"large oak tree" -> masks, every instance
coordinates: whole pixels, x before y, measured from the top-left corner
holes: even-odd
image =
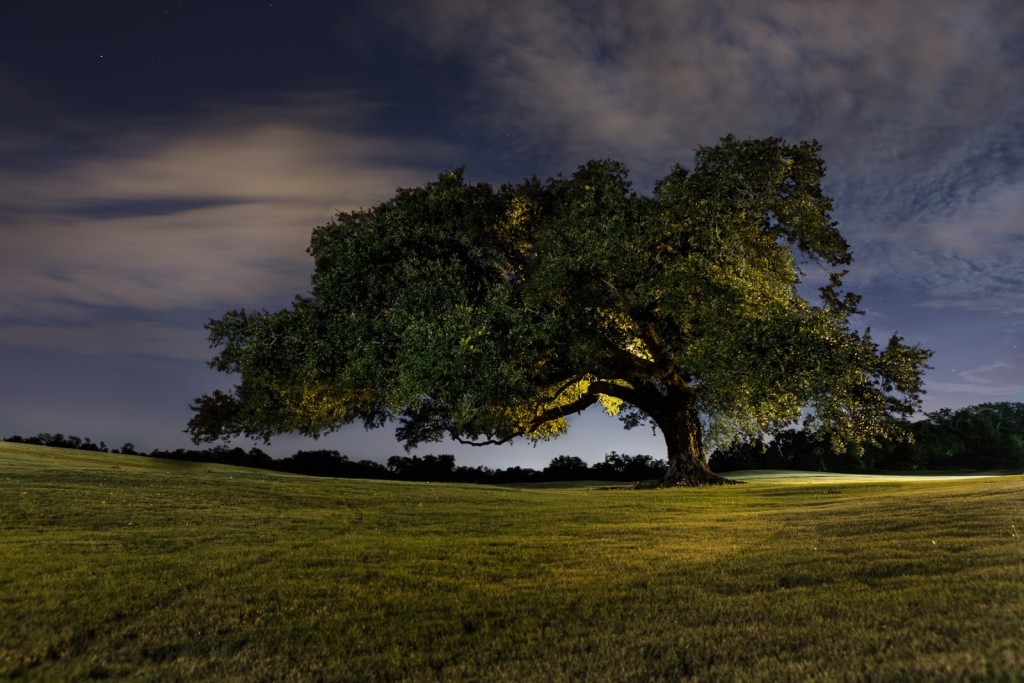
[[[704,447],[743,435],[778,430],[798,419],[842,445],[891,436],[899,421],[919,408],[922,372],[930,352],[893,336],[883,348],[851,325],[860,297],[840,291],[852,255],[830,216],[832,204],[821,188],[825,168],[816,141],[791,145],[779,139],[738,140],[729,136],[713,147],[699,148],[692,172],[676,166],[647,197],[633,191],[625,167],[613,161],[591,161],[570,176],[503,186],[467,183],[461,171],[448,172],[422,187],[398,190],[393,198],[370,209],[340,213],[333,222],[315,229],[309,251],[316,261],[311,290],[283,312],[232,311],[208,324],[212,344],[220,349],[210,366],[241,377],[230,393],[218,391],[195,400],[188,429],[197,442],[242,435],[266,439],[285,431],[319,435],[360,419],[368,429],[398,420],[397,434],[408,446],[449,437],[472,444],[501,444],[517,437],[544,439],[564,433],[569,416],[597,403],[631,427],[653,423],[665,437],[669,466],[665,483],[701,484],[722,481],[707,468]],[[806,268],[826,284],[808,299],[800,285]]]

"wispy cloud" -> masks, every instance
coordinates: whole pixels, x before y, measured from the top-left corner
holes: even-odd
[[[90,151],[29,172],[0,169],[0,208],[4,245],[0,253],[0,266],[5,282],[0,294],[0,315],[5,321],[0,344],[62,346],[77,350],[140,351],[163,355],[181,355],[176,339],[192,349],[180,336],[145,325],[124,329],[121,310],[144,312],[283,305],[307,287],[311,264],[305,251],[312,228],[329,220],[335,212],[370,205],[390,196],[396,186],[422,183],[446,149],[434,142],[376,136],[361,130],[370,107],[336,95],[287,98],[274,105],[212,105],[188,121],[138,121],[122,130],[96,128],[88,132]],[[204,334],[197,324],[191,334],[201,342]],[[68,322],[81,327],[69,335]]]
[[[957,372],[960,382],[950,382],[928,381],[926,387],[931,391],[955,395],[960,394],[967,394],[979,397],[989,401],[1020,400],[1024,399],[1024,355],[1016,355],[998,359],[992,363],[974,369]]]
[[[862,245],[857,274],[863,281],[877,280],[915,289],[919,305],[934,308],[968,308],[994,311],[1012,315],[1024,314],[1024,217],[1024,171],[1016,177],[978,189],[977,196],[954,207],[923,207],[912,220],[879,222]]]
[[[805,0],[720,2],[655,0],[627,3],[611,0],[582,3],[519,2],[500,5],[433,0],[404,13],[430,50],[439,57],[459,59],[478,75],[495,126],[518,126],[559,145],[569,156],[593,155],[597,146],[631,160],[675,161],[697,144],[712,142],[724,133],[818,135],[848,153],[867,152],[872,156],[858,159],[865,167],[877,169],[875,155],[884,152],[891,159],[938,153],[903,127],[925,127],[926,135],[970,125],[970,130],[1001,121],[1015,101],[1020,66],[1016,37],[1024,23],[1024,12],[1018,3],[941,1],[927,3],[882,1],[822,3]]]
[[[204,341],[202,331],[195,327],[184,328],[154,321],[108,319],[99,316],[76,323],[72,321],[30,324],[10,324],[3,327],[2,343],[9,346],[18,346],[45,351],[69,352],[92,356],[109,354],[119,356],[139,355],[188,360],[207,360],[210,355],[208,346]]]

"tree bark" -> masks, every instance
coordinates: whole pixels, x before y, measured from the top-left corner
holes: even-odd
[[[662,481],[662,486],[698,486],[729,483],[733,482],[714,473],[710,470],[704,457],[702,438],[702,428],[695,398],[692,393],[685,391],[666,402],[665,409],[652,416],[664,435],[667,447],[668,469]]]

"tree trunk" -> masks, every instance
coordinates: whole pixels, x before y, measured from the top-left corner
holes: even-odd
[[[655,417],[655,422],[662,431],[667,444],[668,469],[662,482],[662,486],[698,486],[733,482],[713,473],[709,468],[704,457],[702,441],[702,427],[694,396],[687,391],[675,401],[668,401],[664,412]]]

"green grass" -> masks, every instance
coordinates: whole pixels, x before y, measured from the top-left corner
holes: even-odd
[[[528,489],[304,478],[255,470],[0,444],[0,677],[24,680],[437,680],[640,681],[663,680],[1019,680],[1024,678],[1024,481],[1020,476],[960,480],[779,479],[701,490]]]

